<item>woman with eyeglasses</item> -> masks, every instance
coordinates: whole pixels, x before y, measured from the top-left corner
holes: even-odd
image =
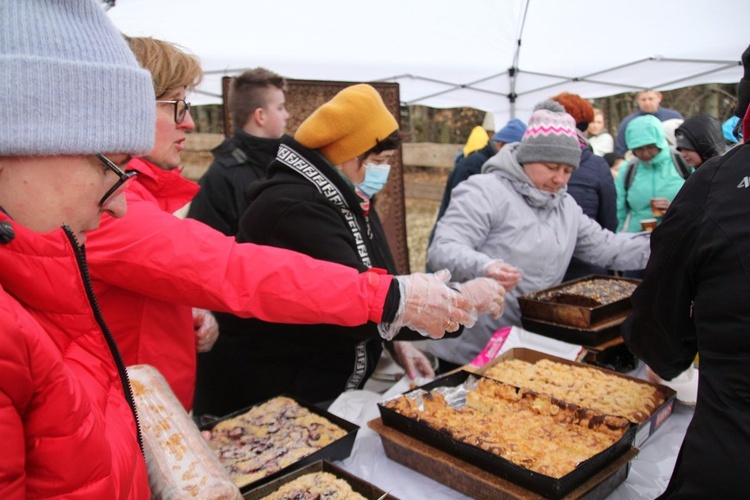
[[[3,0],[0,18],[0,177],[0,499],[49,498],[150,498],[145,460],[141,449],[134,404],[123,362],[94,294],[83,249],[88,233],[98,227],[102,214],[114,219],[127,213],[123,192],[134,177],[124,171],[130,157],[150,150],[154,140],[154,113],[150,75],[140,67],[125,42],[92,0],[54,2]]]
[[[474,308],[462,295],[448,288],[438,276],[421,274],[395,277],[377,272],[360,272],[353,268],[315,260],[297,252],[249,244],[240,244],[197,220],[177,218],[171,214],[192,199],[198,186],[182,178],[177,168],[186,133],[195,127],[187,107],[182,101],[186,93],[201,81],[202,72],[196,59],[172,44],[150,38],[127,39],[138,60],[153,74],[156,115],[156,136],[154,148],[142,158],[131,160],[129,167],[139,172],[126,194],[129,204],[128,215],[120,220],[105,216],[100,229],[90,236],[87,246],[92,276],[102,309],[109,319],[127,364],[152,364],[162,373],[186,409],[192,408],[196,369],[196,351],[208,350],[216,339],[216,331],[209,329],[204,336],[197,332],[192,307],[232,313],[240,316],[298,324],[325,322],[345,326],[361,325],[369,321],[379,324],[378,334],[388,338],[405,326],[436,339],[474,320]]]

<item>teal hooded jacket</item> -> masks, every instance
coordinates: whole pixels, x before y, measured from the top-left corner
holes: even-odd
[[[628,124],[625,135],[628,148],[632,151],[639,147],[654,144],[661,150],[650,162],[638,161],[637,169],[631,185],[626,194],[624,184],[627,168],[621,168],[615,183],[617,198],[618,231],[635,232],[641,231],[641,219],[653,218],[650,200],[654,198],[665,198],[671,202],[681,188],[685,181],[675,167],[662,123],[652,115],[644,115],[634,119]],[[662,221],[657,216],[657,224]]]

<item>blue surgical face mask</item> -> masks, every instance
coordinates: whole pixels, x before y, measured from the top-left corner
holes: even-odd
[[[391,167],[389,164],[383,164],[367,163],[365,166],[365,177],[363,182],[357,186],[357,187],[369,197],[373,196],[377,193],[382,190],[387,181]]]

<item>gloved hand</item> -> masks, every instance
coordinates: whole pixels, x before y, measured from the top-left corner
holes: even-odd
[[[502,314],[504,309],[506,289],[495,279],[487,277],[480,277],[457,285],[457,289],[471,302],[479,314],[490,313],[494,319],[498,319]]]
[[[218,338],[219,328],[215,318],[210,311],[197,308],[193,308],[193,314],[195,338],[197,352],[202,353],[210,351]]]
[[[522,278],[520,272],[512,266],[499,260],[494,260],[486,265],[484,272],[484,276],[492,278],[496,280],[508,291],[512,290]]]
[[[403,368],[409,379],[413,380],[419,376],[430,378],[434,378],[435,374],[430,362],[423,352],[413,346],[411,342],[395,341],[390,344],[389,351],[392,351],[393,357],[397,364]]]
[[[477,317],[476,311],[469,301],[458,292],[449,288],[446,284],[450,279],[450,271],[443,270],[433,274],[417,273],[409,275],[395,277],[399,285],[400,291],[400,304],[393,323],[381,323],[378,327],[381,337],[390,341],[402,327],[407,327],[425,336],[432,338],[442,338],[446,331],[453,332],[457,330],[460,324],[471,327],[475,324]]]

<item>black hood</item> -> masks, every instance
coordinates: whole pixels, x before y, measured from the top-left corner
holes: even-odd
[[[726,145],[719,120],[709,115],[698,115],[684,121],[675,131],[675,135],[678,149],[684,148],[696,151],[701,157],[704,162],[713,157],[723,154],[726,150]]]

